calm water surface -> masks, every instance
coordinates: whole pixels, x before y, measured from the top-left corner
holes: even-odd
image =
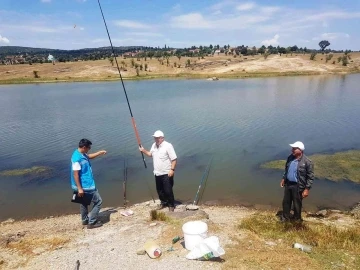
[[[208,160],[214,157],[202,202],[214,201],[224,204],[265,205],[281,207],[282,190],[279,186],[282,172],[259,170],[259,164],[273,159],[286,158],[290,150],[288,144],[300,139],[305,143],[307,155],[352,149],[360,149],[360,90],[360,74],[343,76],[294,77],[209,81],[203,80],[153,81],[125,82],[143,145],[150,149],[153,131],[160,129],[164,132],[167,140],[173,144],[178,156],[178,165],[175,177],[175,194],[177,199],[185,202],[193,200]],[[149,189],[156,195],[152,173],[152,161],[147,157],[148,169],[144,168],[133,131],[125,98],[119,82],[99,83],[82,83],[15,85],[0,86],[0,170],[23,168],[34,166],[48,166],[53,169],[50,175],[42,177],[0,177],[0,220],[11,217],[25,218],[78,212],[78,205],[70,203],[71,191],[69,181],[70,156],[81,138],[85,137],[93,141],[93,150],[107,149],[108,154],[92,162],[97,184],[106,206],[123,205],[122,183],[124,158],[128,160],[128,198],[132,204],[150,199]],[[360,185],[347,182],[334,183],[330,181],[317,179],[305,204],[306,210],[324,207],[347,208],[360,200]]]

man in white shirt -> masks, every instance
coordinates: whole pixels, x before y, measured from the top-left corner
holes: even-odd
[[[172,144],[165,141],[163,131],[157,130],[153,136],[155,141],[151,148],[149,152],[141,146],[139,150],[146,155],[153,158],[154,172],[157,192],[161,203],[158,209],[162,209],[169,206],[169,211],[174,211],[175,206],[174,201],[173,187],[174,181],[174,173],[177,161],[177,157]]]

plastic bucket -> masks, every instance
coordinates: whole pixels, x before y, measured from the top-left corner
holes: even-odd
[[[201,221],[192,221],[185,223],[182,227],[182,228],[184,235],[185,247],[186,249],[191,251],[197,244],[202,243],[205,238],[207,238],[208,227],[206,223]]]

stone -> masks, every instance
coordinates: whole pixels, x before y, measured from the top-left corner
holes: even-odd
[[[358,203],[358,204],[354,206],[350,212],[355,218],[360,219],[360,203]]]
[[[169,218],[178,220],[191,219],[201,220],[202,219],[209,219],[209,215],[204,211],[203,210],[200,210],[196,211],[192,211],[174,212],[166,212],[166,214]]]
[[[7,224],[11,224],[15,222],[16,221],[12,218],[10,218],[6,220],[1,223],[1,224],[6,225]]]
[[[276,246],[277,244],[276,243],[271,241],[269,241],[265,242],[266,245],[271,246]]]
[[[316,213],[317,216],[320,217],[327,217],[328,216],[328,212],[325,208],[324,210],[321,210]]]

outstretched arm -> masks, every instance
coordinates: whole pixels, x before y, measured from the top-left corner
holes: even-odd
[[[101,150],[95,153],[88,154],[89,159],[93,159],[99,156],[104,155],[108,152],[104,150]]]

